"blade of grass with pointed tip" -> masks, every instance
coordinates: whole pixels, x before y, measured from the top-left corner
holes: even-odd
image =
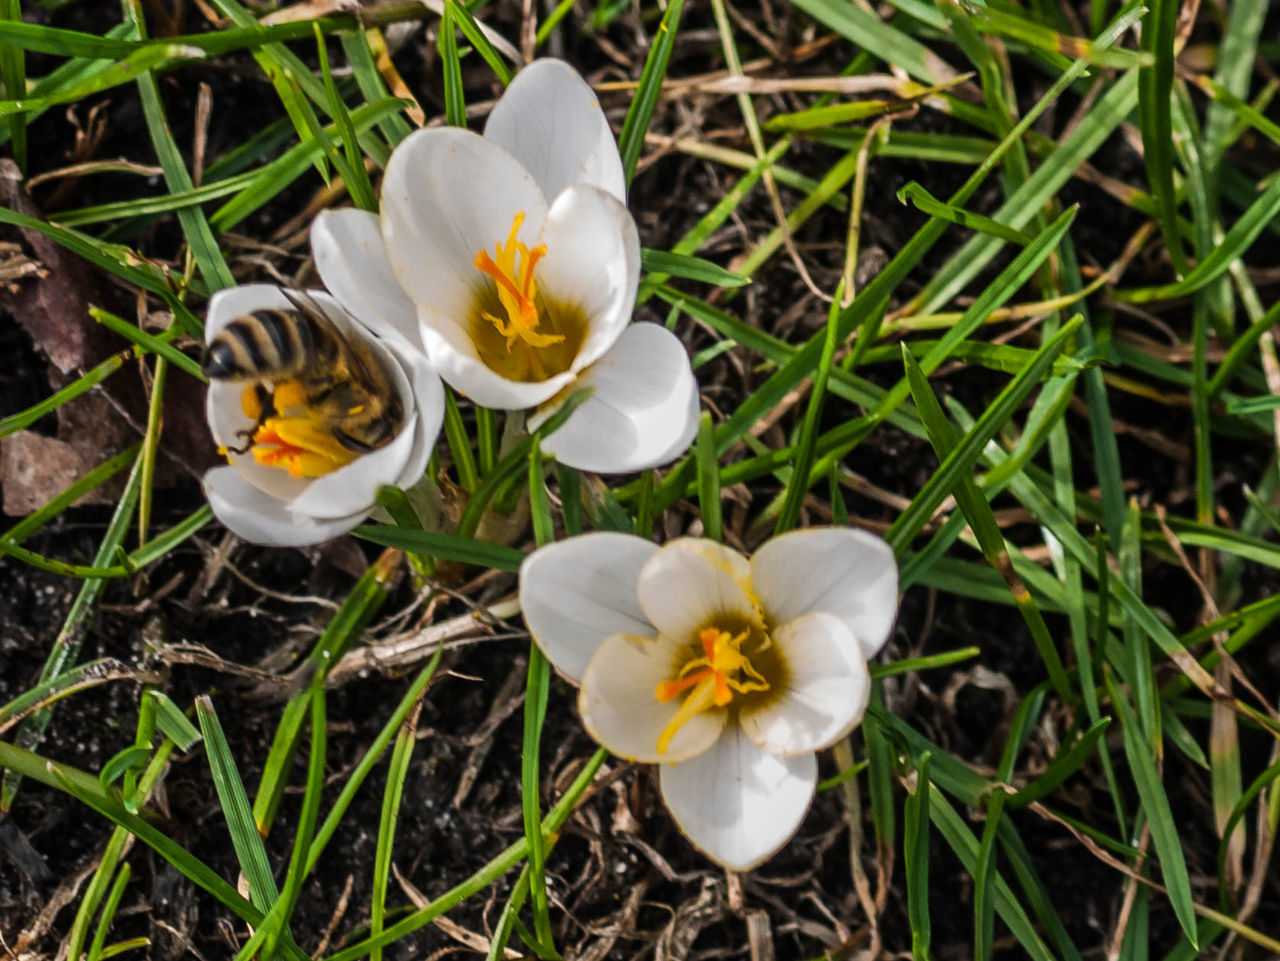
[[[1020,230],[1053,198],[1084,161],[1094,153],[1134,108],[1137,98],[1137,73],[1130,72],[1119,79],[1098,99],[1090,112],[1072,132],[995,213],[993,219]],[[1004,242],[1001,238],[984,235],[972,238],[939,270],[907,307],[910,312],[930,313],[939,309],[954,296],[996,256]],[[1033,113],[1028,113],[1013,130],[1018,130]],[[1075,71],[1069,69],[1062,78],[1072,77]]]
[[[257,925],[265,915],[201,861],[143,818],[130,813],[120,802],[114,793],[104,793],[93,775],[24,750],[0,740],[0,767],[64,792],[115,823],[154,850],[184,876],[209,893],[247,923]],[[307,956],[290,942],[282,946],[289,961],[307,961]]]
[[[1220,242],[1215,245],[1210,253],[1178,282],[1159,286],[1113,291],[1112,296],[1122,303],[1143,304],[1172,299],[1194,293],[1226,271],[1234,261],[1248,251],[1262,230],[1280,214],[1280,177],[1275,177],[1249,207],[1232,225]]]
[[[363,210],[376,213],[378,209],[377,197],[366,169],[357,134],[351,120],[350,113],[339,92],[332,73],[324,37],[318,26],[313,24],[319,67],[330,114],[338,131],[346,164],[341,169],[347,189],[356,207]]]
[[[655,108],[658,102],[679,27],[684,0],[669,0],[648,55],[619,136],[619,146],[626,182],[631,182]]]
[[[240,775],[211,701],[206,695],[196,698],[196,712],[215,788],[240,868],[248,883],[250,900],[261,911],[266,912],[280,895]]]
[[[916,763],[914,790],[909,790],[904,806],[904,870],[907,892],[907,912],[911,930],[912,957],[918,961],[930,961],[931,921],[929,906],[930,810],[929,753],[925,752]]]
[[[512,75],[506,63],[480,27],[465,4],[452,0],[445,0],[445,16],[456,22],[458,27],[476,51],[483,58],[495,75],[504,86],[511,82]]]
[[[750,279],[704,259],[689,255],[643,248],[642,252],[642,269],[649,274],[662,273],[664,282],[667,277],[672,276],[711,284],[715,286],[732,288],[744,286],[750,283]]]
[[[1031,237],[1027,234],[990,218],[943,203],[933,196],[919,183],[912,181],[898,191],[898,200],[903,203],[910,203],[923,212],[943,219],[962,227],[968,228],[1025,246],[1031,242]]]

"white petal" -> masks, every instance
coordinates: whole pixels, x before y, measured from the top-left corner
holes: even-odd
[[[746,558],[729,548],[707,539],[681,538],[670,542],[652,556],[641,571],[638,586],[638,597],[646,618],[662,633],[680,642],[692,643],[696,630],[708,626],[717,616],[726,614],[756,619],[756,610],[750,591],[750,566]]]
[[[637,323],[627,328],[612,349],[584,371],[573,387],[591,387],[593,395],[578,407],[562,427],[543,441],[542,449],[566,465],[582,470],[609,473],[639,471],[665,463],[686,451],[697,432],[699,405],[697,385],[684,347],[676,336],[657,324]],[[536,429],[554,411],[550,408],[529,420],[530,429]]]
[[[796,530],[769,541],[754,554],[751,563],[752,582],[770,621],[777,626],[812,611],[825,611],[841,618],[860,644],[867,658],[873,657],[887,640],[897,612],[898,569],[891,549],[883,539],[862,530],[846,528]]]
[[[811,753],[781,758],[758,749],[736,725],[730,725],[708,751],[685,762],[660,767],[661,793],[675,821],[691,842],[717,863],[733,871],[748,871],[776,853],[798,829],[813,797],[817,779],[816,756]]]
[[[421,480],[431,456],[442,425],[444,413],[444,395],[442,383],[434,368],[420,350],[388,342],[388,348],[396,357],[411,383],[411,397],[415,412],[412,424],[406,423],[406,432],[412,427],[413,435],[412,448],[394,485],[402,489],[411,488]]]
[[[770,753],[784,755],[812,752],[827,747],[846,735],[861,721],[870,695],[870,676],[860,645],[841,620],[825,611],[806,614],[775,629],[772,636],[785,670],[784,681],[767,699],[746,700],[739,716],[742,728],[753,742]]]
[[[329,540],[350,530],[364,519],[368,511],[345,517],[322,520],[289,511],[285,503],[251,484],[234,466],[215,467],[204,475],[203,484],[207,498],[216,517],[231,531],[247,541],[266,546],[304,546]]]
[[[506,240],[518,212],[525,215],[518,239],[531,246],[537,243],[547,213],[547,201],[529,173],[505,148],[472,132],[459,129],[419,130],[405,139],[392,154],[385,173],[382,203],[382,227],[387,254],[398,281],[419,308],[419,322],[457,327],[463,335],[477,290],[491,282],[473,265],[476,254]],[[429,316],[422,313],[424,305],[435,308]]]
[[[206,394],[206,417],[216,445],[240,447],[245,441],[240,432],[254,429],[254,421],[245,415],[241,403],[246,384],[211,379]]]
[[[420,345],[416,308],[397,280],[387,255],[378,215],[360,209],[322,210],[313,223],[310,235],[312,251],[320,278],[339,303],[371,330],[381,336],[393,331],[411,345]]]
[[[533,637],[555,667],[575,682],[580,682],[592,655],[608,636],[623,633],[652,638],[657,633],[644,616],[636,592],[641,567],[659,548],[641,537],[610,532],[598,532],[574,537],[537,549],[522,562],[519,577],[519,597],[525,620]]]
[[[627,208],[613,196],[593,186],[575,185],[560,194],[552,205],[539,240],[546,245],[546,257],[538,264],[536,275],[540,293],[550,300],[577,305],[588,319],[588,332],[571,368],[575,373],[602,356],[615,343],[629,322],[633,313],[640,270],[640,249],[637,228]]]
[[[207,309],[204,330],[206,345],[220,331],[238,317],[264,309],[295,309],[279,286],[272,284],[251,284],[236,286],[218,291],[210,298]]]
[[[579,707],[585,727],[593,738],[617,756],[644,763],[680,762],[708,750],[724,729],[728,711],[724,708],[708,710],[690,717],[674,734],[664,753],[658,751],[658,741],[681,707],[683,697],[660,703],[655,694],[658,685],[675,677],[690,651],[662,636],[655,639],[631,639],[621,633],[606,639],[595,652],[586,668],[579,696]]]
[[[534,62],[520,71],[489,114],[484,136],[504,145],[529,169],[547,198],[556,198],[568,185],[580,182],[595,185],[625,202],[625,181],[617,144],[594,91],[572,67],[560,60],[546,58]]]
[[[432,307],[426,306],[420,312],[421,322],[420,333],[424,348],[442,378],[461,395],[484,407],[503,410],[524,410],[544,403],[575,380],[575,374],[568,372],[537,382],[519,382],[500,376],[481,361],[471,339],[460,326],[451,322]]]

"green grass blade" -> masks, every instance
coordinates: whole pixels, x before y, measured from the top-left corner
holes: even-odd
[[[898,200],[904,204],[909,203],[925,213],[946,220],[959,226],[973,229],[1024,246],[1030,243],[1032,238],[1028,234],[992,219],[981,215],[972,213],[945,203],[932,196],[924,187],[913,181],[901,188],[898,193]]]
[[[699,513],[703,523],[703,535],[709,539],[719,541],[723,539],[723,531],[720,470],[710,412],[704,410],[700,415],[698,434],[695,443],[694,454],[697,467],[697,477],[699,500]]]
[[[829,309],[823,351],[813,378],[813,385],[795,449],[791,480],[786,489],[785,496],[775,527],[775,536],[794,528],[798,523],[803,502],[811,483],[811,470],[814,459],[814,448],[818,426],[826,399],[827,389],[837,344],[838,314],[844,297],[845,285],[841,281]]]
[[[1108,674],[1105,678],[1110,698],[1120,718],[1126,759],[1145,812],[1171,905],[1186,936],[1194,945],[1197,934],[1194,905],[1177,823],[1174,818],[1148,743],[1133,709]]]
[[[880,19],[868,9],[836,0],[792,0],[794,5],[825,26],[833,30],[885,62],[901,68],[920,81],[930,84],[945,83],[955,77],[955,71],[944,61],[917,40]]]
[[[3,94],[7,100],[21,100],[28,97],[24,50],[19,46],[0,42],[0,75],[3,81]],[[27,165],[27,113],[14,113],[8,117],[7,125],[13,158],[21,172],[26,173]],[[22,17],[20,0],[1,0],[0,5],[0,25],[21,24]]]
[[[96,71],[86,74],[77,82],[66,85],[46,96],[29,96],[24,98],[0,100],[0,117],[11,117],[22,114],[37,114],[57,105],[76,102],[138,79],[153,70],[203,58],[205,54],[199,48],[171,43],[145,46],[123,60]]]
[[[1157,203],[1160,224],[1175,272],[1181,277],[1189,268],[1176,221],[1178,205],[1173,176],[1172,96],[1174,73],[1174,47],[1178,8],[1177,0],[1149,0],[1150,11],[1144,20],[1141,32],[1141,50],[1152,57],[1152,63],[1139,70],[1139,114],[1145,162],[1152,191]]]
[[[260,910],[265,912],[280,896],[262,840],[257,828],[242,780],[210,699],[206,695],[196,699],[196,711],[216,791],[240,867],[248,883],[250,900]]]
[[[451,20],[456,20],[456,24],[476,51],[482,57],[498,79],[505,86],[511,82],[512,75],[506,63],[479,25],[466,5],[455,0],[448,0],[445,4],[445,16]],[[453,46],[456,52],[456,40]]]
[[[1213,247],[1212,251],[1178,282],[1159,286],[1114,291],[1113,296],[1122,303],[1143,304],[1172,299],[1194,293],[1218,277],[1230,267],[1231,263],[1248,251],[1258,236],[1280,213],[1280,177],[1276,177],[1241,216],[1235,221],[1220,242]]]
[[[441,58],[446,120],[452,126],[466,128],[466,113],[460,59],[455,30],[455,12],[464,9],[451,0],[445,0],[443,18],[437,38],[437,47]]]
[[[550,681],[550,664],[537,644],[531,642],[524,705],[521,778],[524,827],[529,853],[528,886],[532,897],[536,942],[555,956],[550,923],[545,861],[546,856],[541,829],[540,754],[542,730],[546,715]],[[530,510],[536,545],[542,547],[554,542],[554,525],[545,483],[540,447],[535,437],[529,458]]]
[[[328,815],[314,835],[303,869],[307,875],[312,871],[359,789],[419,701],[435,673],[443,653],[443,645],[436,649],[431,660],[418,674],[388,720],[346,780]]]
[[[403,792],[416,739],[417,718],[421,705],[420,700],[397,733],[384,789],[374,862],[373,892],[370,919],[370,935],[376,937],[383,928],[387,887],[390,879],[393,845]],[[382,948],[375,948],[370,955],[370,961],[381,961]]]
[[[669,0],[648,55],[638,84],[619,136],[619,147],[626,182],[630,185],[660,93],[679,28],[684,0]]]
[[[904,869],[907,891],[907,910],[911,931],[912,955],[916,961],[930,961],[931,923],[929,904],[930,812],[929,752],[918,759],[915,772],[915,788],[909,792],[904,805]]]
[[[750,283],[750,279],[704,259],[689,255],[642,248],[642,270],[650,274],[663,274],[662,281],[671,276],[707,283],[719,287],[734,288],[744,286]]]
[[[154,72],[146,71],[138,77],[137,84],[143,112],[152,144],[163,170],[167,187],[171,191],[191,191],[194,185],[168,124]],[[192,255],[206,285],[213,291],[233,286],[235,282],[202,209],[198,205],[178,209],[176,213]],[[124,0],[125,20],[132,23],[140,37],[146,27],[139,0]]]

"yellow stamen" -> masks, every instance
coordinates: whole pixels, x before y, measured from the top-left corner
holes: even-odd
[[[263,420],[254,431],[250,451],[255,462],[270,467],[286,470],[295,478],[313,478],[325,475],[353,461],[360,454],[343,446],[337,439],[330,424],[323,422],[318,414],[307,405],[305,387],[295,379],[276,384],[272,396],[272,406],[278,413]],[[258,420],[262,414],[262,402],[253,386],[241,394],[241,406],[246,416]],[[226,457],[230,452],[224,447],[218,451]]]
[[[691,659],[684,664],[675,679],[658,683],[654,696],[662,703],[668,702],[691,688],[692,690],[660,735],[657,745],[658,754],[665,753],[675,735],[691,718],[713,707],[722,708],[730,704],[735,694],[769,690],[770,685],[741,651],[741,644],[750,636],[747,630],[734,636],[713,626],[699,631],[699,639],[705,656]]]
[[[505,339],[509,353],[518,339],[533,348],[542,348],[565,341],[564,335],[539,333],[539,313],[536,303],[537,291],[534,270],[538,262],[547,253],[545,245],[538,245],[531,249],[517,239],[517,234],[524,218],[524,212],[517,212],[506,242],[495,244],[495,256],[491,256],[487,250],[478,251],[473,262],[475,267],[495,281],[499,299],[507,316],[505,320],[485,311],[483,315]]]

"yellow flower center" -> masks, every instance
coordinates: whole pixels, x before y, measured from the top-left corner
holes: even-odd
[[[673,718],[659,736],[657,747],[658,753],[665,753],[673,737],[693,717],[714,707],[718,708],[728,706],[736,695],[769,690],[770,685],[740,648],[751,633],[749,629],[733,635],[715,626],[700,630],[698,636],[704,656],[690,659],[682,666],[675,679],[658,683],[655,692],[657,700],[664,703],[689,692]]]
[[[488,311],[482,314],[506,340],[509,352],[518,339],[532,347],[540,348],[561,342],[565,339],[563,335],[538,332],[539,313],[535,300],[537,293],[534,270],[538,262],[546,253],[546,246],[540,244],[531,250],[516,238],[525,214],[519,211],[515,217],[506,243],[495,244],[495,258],[486,250],[479,251],[474,260],[475,267],[493,279],[497,285],[497,293],[507,316],[506,322]]]
[[[259,464],[288,471],[294,478],[313,478],[325,475],[353,461],[360,454],[343,446],[337,439],[330,424],[325,422],[317,410],[309,405],[303,385],[297,379],[278,383],[271,395],[271,405],[275,413],[263,419],[262,399],[257,385],[248,386],[241,395],[241,406],[245,416],[259,423],[253,433],[248,451]],[[226,456],[229,449],[223,448],[219,452]]]
[[[568,370],[586,335],[586,318],[581,309],[573,304],[551,303],[539,290],[535,274],[538,263],[547,255],[544,243],[530,248],[516,237],[525,217],[524,212],[517,212],[505,242],[497,242],[492,251],[480,250],[474,257],[473,266],[494,282],[477,291],[477,299],[470,318],[470,333],[480,358],[490,369],[514,381],[540,382]]]

